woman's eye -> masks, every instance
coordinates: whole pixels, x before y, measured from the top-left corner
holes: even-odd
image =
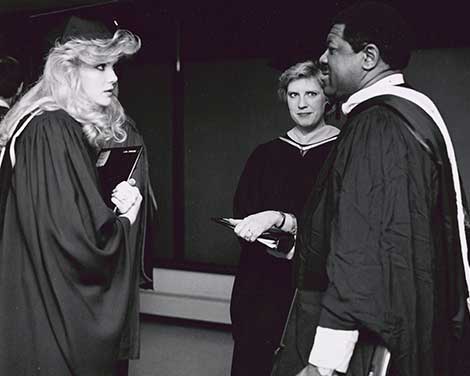
[[[106,66],[106,64],[100,64],[95,67],[97,70],[104,71]]]
[[[288,97],[291,98],[295,98],[297,95],[298,94],[294,92],[290,92],[289,94],[288,92]]]
[[[318,94],[316,92],[310,91],[305,94],[308,94],[306,95],[310,97],[314,97]]]

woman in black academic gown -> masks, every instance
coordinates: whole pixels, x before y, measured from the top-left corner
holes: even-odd
[[[314,184],[316,178],[339,133],[338,129],[325,123],[324,116],[327,100],[322,90],[320,80],[321,73],[317,64],[307,60],[288,68],[279,78],[279,97],[286,103],[295,126],[284,135],[257,147],[249,157],[239,181],[234,200],[234,217],[242,219],[236,226],[234,231],[240,237],[241,254],[232,294],[231,315],[235,345],[232,362],[232,376],[270,375],[274,352],[278,346],[293,295],[292,266],[293,248],[286,253],[270,248],[255,240],[265,231],[274,228],[296,235],[297,218]]]
[[[49,52],[42,77],[9,112],[0,127],[0,375],[81,375],[94,376],[113,375],[118,359],[138,355],[138,337],[135,333],[138,316],[136,289],[139,276],[140,250],[131,243],[131,229],[140,222],[142,195],[133,181],[119,183],[113,192],[111,200],[117,208],[116,214],[106,205],[100,191],[95,164],[98,150],[108,142],[123,143],[126,139],[126,115],[112,91],[118,80],[113,67],[119,58],[134,54],[140,47],[140,39],[128,31],[118,30],[112,35],[103,33],[73,36],[58,44]]]

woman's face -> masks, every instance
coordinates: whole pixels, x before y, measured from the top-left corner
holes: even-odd
[[[79,73],[81,85],[85,93],[92,102],[98,105],[106,107],[106,106],[110,105],[113,94],[114,88],[118,80],[114,70],[114,63],[104,63],[95,66],[86,64],[81,64],[79,68]]]
[[[290,82],[287,88],[287,102],[290,114],[295,123],[299,126],[304,127],[315,127],[323,121],[324,111],[326,103],[326,98],[318,80],[314,77],[308,78],[301,78]]]

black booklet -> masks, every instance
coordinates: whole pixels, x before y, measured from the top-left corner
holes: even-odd
[[[142,152],[142,146],[130,146],[126,147],[105,148],[101,149],[98,155],[96,165],[103,198],[108,207],[114,208],[114,205],[111,201],[111,195],[113,190],[120,182],[129,180],[134,172]]]
[[[274,240],[278,240],[282,238],[287,238],[291,235],[287,233],[275,228],[271,228],[270,230],[264,232],[259,236],[266,239]],[[211,220],[224,226],[230,229],[234,229],[239,222],[241,221],[240,219],[236,219],[220,217],[212,217]]]
[[[291,250],[294,243],[294,236],[291,234],[280,230],[275,228],[271,228],[271,229],[262,233],[256,240],[271,249],[276,249],[282,253],[287,253]],[[237,219],[220,217],[212,217],[211,220],[229,229],[233,230],[238,223],[241,222],[241,219]]]

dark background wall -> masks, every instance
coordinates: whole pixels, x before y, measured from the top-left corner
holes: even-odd
[[[417,88],[429,96],[438,107],[446,123],[452,139],[467,196],[470,192],[470,149],[469,145],[470,139],[470,48],[456,48],[452,49],[433,49],[419,50],[414,53],[410,64],[405,74],[411,85]]]
[[[256,145],[278,136],[292,126],[284,106],[277,99],[276,95],[278,71],[268,66],[266,60],[254,60],[225,61],[214,64],[206,63],[198,63],[188,64],[186,72],[187,82],[185,94],[185,185],[185,220],[186,226],[185,249],[193,249],[188,256],[189,261],[202,262],[210,260],[218,264],[236,265],[238,257],[238,245],[234,236],[227,230],[211,222],[209,218],[215,216],[232,216],[232,200],[238,180],[246,160]]]
[[[238,243],[230,232],[212,223],[210,217],[231,215],[233,194],[245,161],[256,145],[278,136],[292,127],[286,108],[276,97],[277,77],[284,68],[298,61],[317,57],[323,48],[330,17],[340,9],[354,1],[309,2],[305,1],[268,7],[253,2],[249,4],[223,2],[211,3],[195,2],[188,4],[160,1],[107,1],[103,2],[74,0],[66,5],[58,0],[31,1],[27,0],[4,1],[0,6],[0,53],[7,51],[20,57],[25,62],[30,80],[34,80],[42,67],[42,57],[58,35],[66,19],[72,14],[98,19],[114,29],[114,21],[142,36],[143,46],[137,56],[119,66],[121,101],[144,135],[148,146],[152,177],[160,208],[160,227],[155,254],[156,263],[160,266],[228,273],[234,272],[238,259]],[[470,131],[467,124],[470,118],[470,36],[466,29],[465,9],[462,5],[414,3],[395,1],[397,5],[415,27],[417,34],[416,50],[407,73],[410,83],[430,96],[440,108],[453,138],[466,190],[470,187],[470,151],[466,146]]]

